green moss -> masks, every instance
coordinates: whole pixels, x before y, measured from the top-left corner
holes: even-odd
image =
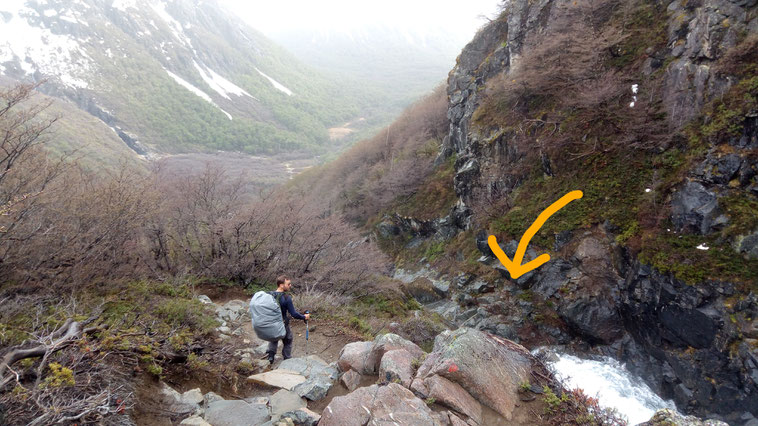
[[[745,116],[758,108],[758,75],[743,79],[731,88],[726,94],[713,102],[705,111],[705,116],[700,129],[702,136],[713,143],[727,142],[731,138],[742,134]]]
[[[51,362],[48,366],[50,371],[49,375],[45,379],[41,386],[54,388],[61,387],[67,387],[75,385],[73,370],[63,366],[56,362]]]
[[[754,232],[758,229],[758,200],[742,192],[731,194],[719,199],[719,204],[721,208],[728,216],[730,220],[728,227],[723,231],[726,236],[733,237]]]
[[[366,321],[361,318],[353,317],[348,320],[348,325],[355,330],[361,334],[366,338],[370,340],[373,337],[371,332],[372,330],[370,326]]]
[[[717,236],[679,235],[671,233],[658,233],[646,235],[642,242],[642,249],[638,257],[642,263],[650,265],[664,273],[671,273],[677,278],[689,284],[695,284],[708,279],[737,282],[754,289],[758,283],[758,260],[747,260],[735,253],[731,246],[724,242]],[[701,244],[705,244],[709,249],[704,251],[695,248]]]
[[[574,190],[582,190],[583,198],[572,202],[552,216],[535,236],[532,242],[543,248],[551,248],[555,234],[565,230],[575,230],[608,220],[620,228],[623,241],[627,240],[638,232],[639,226],[637,215],[644,198],[645,190],[652,180],[654,167],[649,157],[639,155],[629,158],[602,156],[595,156],[577,165],[572,175],[563,176],[559,179],[555,178],[533,177],[515,191],[513,205],[515,206],[502,217],[493,221],[491,228],[497,233],[518,241],[541,212],[564,195]]]
[[[631,14],[620,14],[615,19],[621,21],[624,29],[622,33],[628,36],[615,47],[613,56],[609,59],[608,64],[616,68],[625,68],[644,57],[646,49],[650,47],[661,47],[666,45],[668,39],[667,34],[669,13],[662,7],[650,2],[641,2],[632,10]]]

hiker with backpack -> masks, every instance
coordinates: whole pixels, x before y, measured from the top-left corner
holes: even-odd
[[[285,275],[277,277],[277,289],[273,292],[258,291],[251,300],[250,305],[251,316],[254,330],[258,337],[269,342],[267,354],[270,365],[274,362],[279,340],[283,341],[282,355],[285,360],[291,358],[293,335],[289,325],[289,317],[306,321],[310,319],[310,313],[300,314],[294,307],[291,296],[287,294],[291,289],[292,283]]]

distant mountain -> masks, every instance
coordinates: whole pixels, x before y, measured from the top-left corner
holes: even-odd
[[[41,88],[45,94],[68,100],[111,127],[123,141],[139,153],[231,150],[252,153],[265,153],[300,150],[323,150],[329,143],[327,128],[357,117],[361,112],[355,87],[349,88],[336,79],[314,71],[219,6],[214,0],[3,0],[0,8],[0,75],[19,81],[49,79]]]

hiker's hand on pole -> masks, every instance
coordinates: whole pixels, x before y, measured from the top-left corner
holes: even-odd
[[[305,321],[308,321],[310,318],[310,313],[306,313],[308,312],[304,313]]]

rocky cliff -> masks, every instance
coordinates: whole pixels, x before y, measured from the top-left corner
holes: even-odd
[[[758,304],[756,298],[758,258],[758,121],[758,9],[754,0],[647,1],[606,1],[516,0],[508,3],[501,17],[487,25],[462,52],[448,79],[450,129],[437,162],[455,157],[454,188],[459,201],[448,216],[434,222],[402,217],[394,218],[392,232],[445,242],[458,232],[476,241],[484,267],[473,273],[398,272],[410,288],[419,289],[418,278],[443,281],[450,294],[429,292],[434,309],[451,322],[486,330],[528,344],[572,344],[581,352],[611,355],[625,362],[664,397],[673,399],[682,412],[723,419],[734,424],[758,424]],[[491,275],[497,264],[485,242],[488,234],[496,234],[506,253],[513,254],[518,240],[540,211],[570,190],[582,189],[585,197],[552,218],[534,239],[527,259],[540,251],[552,253],[551,262],[513,281],[507,271]],[[459,261],[472,254],[458,248],[452,250]],[[390,229],[386,220],[379,231]]]

